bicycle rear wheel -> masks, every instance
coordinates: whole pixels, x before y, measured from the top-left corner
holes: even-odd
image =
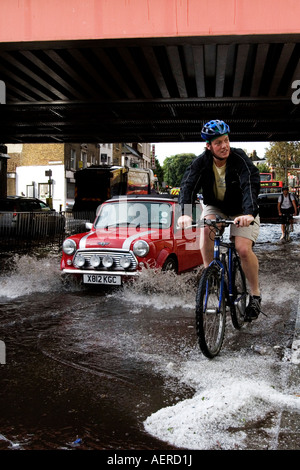
[[[219,267],[213,265],[205,269],[200,279],[196,297],[196,326],[199,345],[202,352],[207,358],[212,358],[219,354],[224,339],[226,319],[226,309],[224,292],[221,288],[222,273]]]
[[[240,329],[244,323],[245,312],[247,300],[247,289],[245,275],[242,269],[239,259],[236,254],[233,257],[232,264],[233,262],[232,271],[233,277],[232,281],[233,295],[233,301],[230,307],[232,321],[233,325],[236,329]]]

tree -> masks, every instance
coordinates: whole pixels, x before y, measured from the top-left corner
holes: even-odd
[[[258,168],[260,173],[270,173],[271,171],[270,167],[265,163],[259,163],[258,165],[257,163],[257,168]]]
[[[158,159],[156,157],[155,159],[155,169],[153,171],[157,178],[159,185],[159,187],[161,187],[164,180],[163,168],[162,168]]]
[[[270,167],[272,167],[275,171],[277,180],[283,180],[286,185],[288,182],[288,172],[292,175],[297,173],[294,168],[300,168],[300,142],[296,141],[294,142],[274,142],[270,143],[270,147],[266,151],[265,157]]]
[[[195,159],[196,155],[194,154],[179,154],[165,158],[163,165],[164,180],[169,187],[179,187],[183,176],[186,169],[193,160]]]

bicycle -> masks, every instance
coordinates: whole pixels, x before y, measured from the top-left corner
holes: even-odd
[[[222,238],[223,228],[235,222],[228,220],[217,218],[214,220],[204,218],[201,222],[205,225],[211,226],[215,230],[214,247],[214,258],[208,267],[204,270],[199,282],[196,297],[196,319],[197,335],[201,351],[207,358],[213,358],[218,355],[221,349],[225,335],[226,315],[226,307],[230,307],[231,318],[234,328],[238,330],[243,326],[248,295],[245,275],[242,269],[239,256],[233,242],[223,242]],[[221,247],[225,247],[225,251],[221,252]]]
[[[293,216],[289,214],[282,214],[281,217],[281,224],[284,225],[283,239],[285,242],[289,242],[290,241],[291,223],[292,219],[293,221]]]

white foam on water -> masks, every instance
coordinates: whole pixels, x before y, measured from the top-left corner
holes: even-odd
[[[143,269],[138,278],[131,283],[124,286],[122,296],[124,301],[133,303],[135,311],[139,311],[145,306],[151,306],[160,310],[169,310],[175,308],[180,308],[195,309],[195,303],[196,282],[198,274],[204,267],[202,267],[192,272],[184,273],[180,275],[170,271],[166,272],[162,272],[161,270]]]
[[[6,272],[0,276],[0,296],[3,296],[12,299],[22,296],[32,294],[36,292],[47,292],[56,291],[62,288],[61,277],[58,262],[52,258],[38,258],[27,255],[20,256],[16,255],[13,260],[12,264],[13,268],[10,272]]]
[[[177,447],[193,450],[207,450],[220,448],[226,450],[248,448],[246,441],[247,435],[246,430],[247,424],[263,419],[275,411],[279,412],[283,409],[294,410],[300,413],[300,399],[294,391],[289,390],[277,383],[277,377],[273,375],[271,360],[259,357],[241,357],[231,354],[227,358],[225,354],[211,361],[199,357],[193,361],[187,361],[180,365],[169,364],[164,374],[172,373],[181,378],[182,382],[195,388],[195,395],[174,405],[163,408],[155,412],[146,419],[144,423],[145,430],[157,438]],[[276,422],[270,428],[264,430],[269,436],[269,441],[276,437]]]

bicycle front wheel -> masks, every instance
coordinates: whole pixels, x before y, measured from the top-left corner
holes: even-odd
[[[233,275],[232,283],[233,295],[233,301],[230,308],[232,321],[233,325],[236,329],[240,329],[243,325],[245,316],[245,312],[247,300],[247,292],[246,281],[245,276],[243,271],[238,257],[235,254],[233,257],[233,267],[232,271]]]
[[[220,268],[212,265],[205,269],[200,279],[196,297],[196,326],[199,345],[202,352],[207,358],[212,358],[219,354],[224,339],[226,319],[226,308],[224,292],[221,286],[222,278],[222,273]]]

